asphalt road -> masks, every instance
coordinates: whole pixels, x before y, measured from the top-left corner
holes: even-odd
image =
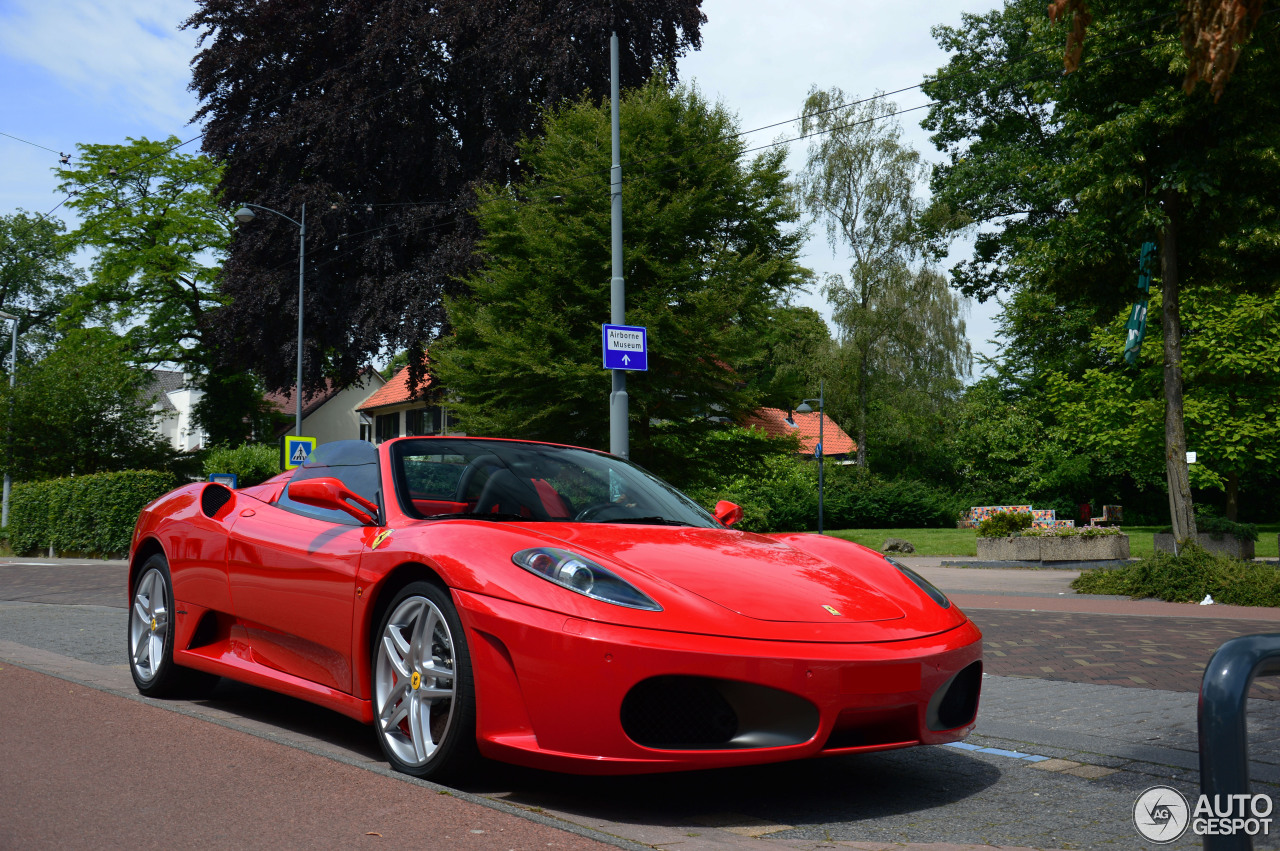
[[[745,769],[633,778],[581,778],[492,765],[482,781],[457,790],[413,781],[386,769],[369,728],[298,701],[225,681],[205,700],[156,702],[136,695],[125,664],[124,566],[116,563],[3,564],[0,570],[0,849],[99,847],[282,847],[565,848],[776,849],[787,848],[1014,847],[1088,849],[1146,847],[1130,821],[1137,794],[1157,783],[1197,791],[1196,692],[1205,661],[1221,642],[1236,635],[1280,630],[1280,611],[1188,606],[1075,596],[1067,587],[1070,571],[943,569],[923,558],[914,565],[949,592],[984,631],[987,672],[977,731],[963,747],[934,747]],[[1249,711],[1254,790],[1280,795],[1280,690],[1261,680]],[[1200,847],[1190,834],[1168,848]],[[1280,847],[1270,838],[1255,847]]]

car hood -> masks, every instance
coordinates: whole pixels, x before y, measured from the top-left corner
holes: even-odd
[[[586,555],[595,555],[646,576],[668,582],[738,614],[758,620],[785,623],[877,622],[903,618],[904,610],[857,574],[856,564],[836,562],[769,537],[725,529],[594,524],[546,524],[539,531],[564,541],[565,546]]]

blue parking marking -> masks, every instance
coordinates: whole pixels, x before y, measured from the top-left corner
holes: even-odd
[[[950,747],[971,752],[984,753],[1008,757],[1034,763],[1044,761],[1051,758],[1040,755],[1034,755],[1005,749],[985,747],[965,742],[953,742],[944,745]]]

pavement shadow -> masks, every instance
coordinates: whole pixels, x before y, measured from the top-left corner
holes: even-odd
[[[722,822],[733,816],[795,826],[868,820],[946,806],[978,794],[999,781],[1000,769],[963,751],[944,747],[920,747],[908,749],[741,768],[622,777],[586,777],[551,773],[491,763],[483,773],[483,779],[460,787],[467,792],[500,798],[512,804],[637,825]]]
[[[212,689],[198,700],[192,701],[194,705],[227,713],[282,738],[294,740],[312,739],[331,748],[346,752],[350,755],[381,761],[383,757],[371,727],[326,708],[295,698],[221,677]]]

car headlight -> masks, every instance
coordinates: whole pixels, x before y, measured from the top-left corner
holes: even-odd
[[[521,550],[511,557],[515,564],[558,585],[593,599],[626,607],[654,611],[662,611],[662,607],[647,595],[612,572],[591,560],[567,550],[546,547]]]
[[[949,608],[951,603],[944,593],[922,576],[910,568],[899,562],[886,556],[886,560],[892,564],[931,598],[943,608]]]

